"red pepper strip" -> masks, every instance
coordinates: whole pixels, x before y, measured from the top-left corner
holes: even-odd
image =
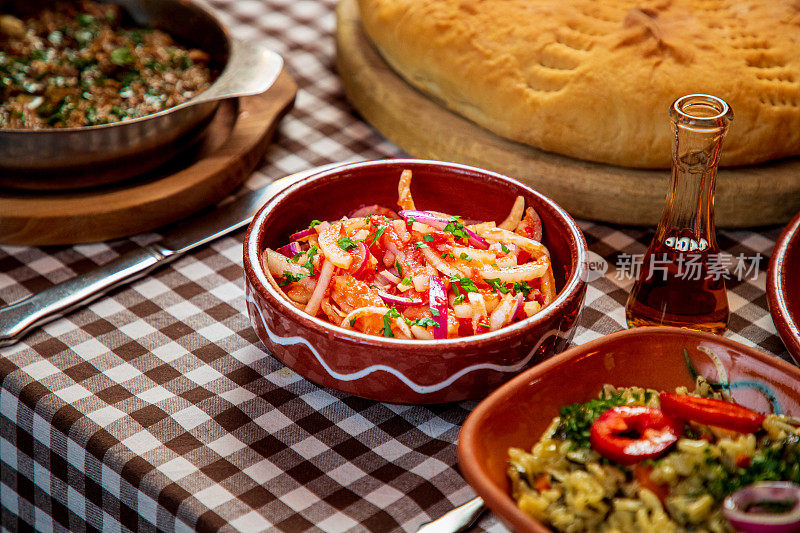
[[[601,415],[591,427],[590,440],[592,447],[605,457],[620,464],[631,465],[646,459],[659,456],[678,440],[682,425],[658,409],[641,406],[621,406],[612,408]]]
[[[673,417],[740,432],[745,433],[754,432],[760,428],[765,416],[740,405],[730,402],[712,398],[702,398],[689,395],[670,393],[660,393],[661,408],[664,412]]]

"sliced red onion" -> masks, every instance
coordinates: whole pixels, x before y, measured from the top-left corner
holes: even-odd
[[[352,211],[348,216],[348,218],[360,218],[375,215],[384,216],[388,218],[395,219],[399,218],[398,214],[394,211],[378,204],[373,204],[375,205],[364,206]]]
[[[398,213],[404,219],[413,218],[414,220],[432,227],[439,230],[443,230],[450,221],[447,217],[433,214],[425,211],[409,210],[403,210]],[[485,250],[489,248],[489,243],[484,239],[468,228],[464,225],[463,229],[469,236],[468,242],[474,247],[480,249]]]
[[[289,258],[293,258],[296,255],[302,251],[299,242],[292,242],[288,244],[281,247],[277,249],[277,253],[278,252]]]
[[[437,326],[433,328],[434,339],[447,339],[447,308],[448,300],[447,293],[444,282],[440,277],[433,275],[430,276],[429,293],[429,304],[433,315],[432,319],[436,322]]]
[[[407,306],[419,306],[424,304],[424,301],[420,299],[413,299],[406,297],[395,295],[390,294],[379,290],[378,293],[381,298],[388,304],[395,304]]]
[[[316,233],[315,228],[308,228],[295,233],[289,236],[291,241],[296,241],[301,239],[312,235]]]
[[[359,256],[356,259],[358,266],[352,273],[354,276],[359,274],[363,271],[366,266],[368,262],[369,257],[369,253],[366,246],[361,242],[357,242]]]
[[[751,484],[735,492],[726,498],[723,503],[723,514],[733,527],[738,531],[746,533],[787,533],[800,531],[800,486],[790,482],[764,481]],[[748,509],[762,502],[775,502],[784,501],[793,502],[793,507],[786,512],[777,513]]]

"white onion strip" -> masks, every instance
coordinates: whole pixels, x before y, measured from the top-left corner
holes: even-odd
[[[398,186],[398,205],[405,210],[416,210],[410,189],[410,184],[412,177],[412,172],[409,168],[402,171]]]
[[[525,199],[521,196],[517,196],[511,210],[505,220],[498,225],[497,228],[508,230],[510,231],[515,229],[522,219],[525,209]]]
[[[330,282],[336,266],[326,258],[322,265],[318,281],[313,293],[306,307],[306,312],[312,316],[316,316],[323,298]]]
[[[527,252],[533,257],[548,256],[548,252],[546,247],[540,243],[531,239],[524,237],[513,232],[499,228],[486,228],[480,230],[479,234],[486,239],[492,241],[502,243],[513,243],[523,250]]]
[[[514,283],[524,281],[530,281],[544,276],[549,271],[549,262],[545,263],[529,263],[505,269],[497,269],[489,267],[480,270],[480,275],[485,279],[499,279],[504,283]]]
[[[440,272],[449,277],[462,277],[461,272],[451,267],[434,251],[430,247],[425,247],[420,249],[430,264]]]
[[[350,326],[350,322],[363,316],[372,315],[376,315],[385,316],[390,310],[389,308],[377,306],[366,306],[354,310],[347,315],[341,322],[340,327],[348,329],[354,329]],[[403,321],[402,316],[398,318],[392,318],[392,320],[405,337],[412,339],[413,335],[407,324]]]

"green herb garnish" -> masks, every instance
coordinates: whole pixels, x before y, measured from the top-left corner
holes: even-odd
[[[533,288],[528,285],[528,283],[523,281],[524,282],[515,282],[512,287],[515,292],[521,292],[526,300]]]
[[[560,411],[560,420],[554,435],[557,438],[570,440],[576,448],[590,448],[590,427],[604,413],[614,407],[624,405],[626,401],[619,392],[606,398],[596,398],[582,404],[578,403],[562,407]]]
[[[376,231],[372,236],[372,240],[368,246],[372,246],[382,235],[385,231],[387,226],[384,226]]]
[[[135,61],[135,57],[131,49],[126,47],[116,48],[111,52],[110,57],[111,62],[119,66],[127,66]]]
[[[473,261],[473,258],[469,255],[466,253],[461,252],[460,257],[462,260],[469,261]]]
[[[401,265],[399,261],[397,259],[395,262],[395,266],[398,272],[399,277],[400,276],[403,276],[403,270]]]
[[[311,229],[323,223],[319,220],[314,219],[316,220],[312,220],[308,227],[308,229]]]
[[[423,237],[423,241],[428,242],[428,243],[434,241],[434,237],[433,236],[429,234],[425,234]]]
[[[423,327],[433,326],[434,327],[439,327],[439,324],[435,322],[432,318],[428,317],[417,319],[411,322],[410,325],[417,325]]]
[[[495,278],[493,279],[483,279],[487,284],[491,285],[494,290],[501,293],[505,294],[511,291],[513,289],[508,288],[505,283],[500,280],[500,278]]]
[[[311,274],[300,274],[296,275],[289,271],[283,271],[283,281],[280,282],[279,285],[281,287],[285,286],[291,283],[297,282],[300,280],[311,276]]]
[[[420,249],[424,248],[428,248],[428,246],[425,242],[421,241],[417,241],[416,243],[415,241],[415,249],[419,250]]]
[[[506,254],[510,253],[510,250],[506,245],[501,243],[501,250]]]
[[[391,330],[391,318],[399,318],[401,315],[394,306],[388,310],[388,312],[384,314],[383,319],[383,335],[386,337],[396,337]]]
[[[440,315],[440,313],[436,308],[432,307],[429,307],[429,309],[431,312],[432,316],[437,317],[441,316]]]
[[[358,248],[358,245],[352,241],[349,237],[345,236],[338,239],[337,244],[340,249],[347,251]]]

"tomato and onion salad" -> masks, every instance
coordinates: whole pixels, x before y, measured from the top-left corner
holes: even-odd
[[[517,197],[509,214],[502,222],[477,222],[455,215],[417,209],[411,193],[411,170],[403,170],[398,185],[398,211],[379,205],[365,206],[336,221],[315,221],[290,236],[290,242],[276,249],[266,248],[262,254],[262,265],[292,304],[310,315],[322,318],[338,326],[368,334],[401,339],[431,340],[463,337],[494,331],[534,315],[557,297],[549,250],[542,243],[542,221],[532,207],[526,207],[523,196]]]

